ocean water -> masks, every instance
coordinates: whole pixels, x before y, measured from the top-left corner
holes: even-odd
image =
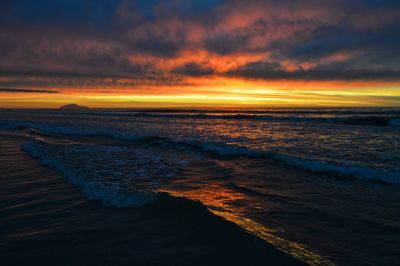
[[[400,131],[400,109],[392,108],[313,108],[281,109],[223,110],[162,110],[96,109],[85,111],[27,110],[0,110],[0,134],[25,136],[30,139],[21,148],[45,165],[60,172],[73,185],[79,188],[88,199],[99,200],[106,206],[118,208],[133,208],[156,202],[159,191],[201,202],[213,213],[240,226],[249,233],[255,235],[289,254],[310,264],[318,265],[341,264],[394,265],[400,260]]]

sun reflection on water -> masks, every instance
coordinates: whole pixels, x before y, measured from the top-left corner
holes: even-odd
[[[234,223],[250,233],[273,245],[284,252],[310,265],[335,265],[335,263],[311,251],[304,245],[284,239],[273,234],[276,230],[271,229],[250,218],[246,217],[246,208],[248,208],[249,204],[256,205],[258,204],[247,197],[245,194],[233,190],[228,187],[224,187],[221,183],[214,183],[210,184],[203,184],[199,187],[195,189],[178,189],[180,190],[165,188],[159,192],[166,192],[173,196],[183,197],[200,202],[206,206],[210,212],[225,219],[226,220]],[[261,206],[250,206],[253,208],[261,208]]]

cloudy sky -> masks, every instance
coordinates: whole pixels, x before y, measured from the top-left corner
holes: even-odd
[[[240,106],[400,106],[400,1],[396,0],[266,0],[262,1],[252,0],[142,0],[0,0],[0,107],[53,107],[72,102],[98,107]]]

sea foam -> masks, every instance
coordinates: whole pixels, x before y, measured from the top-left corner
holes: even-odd
[[[331,161],[300,157],[274,151],[266,150],[259,150],[234,144],[229,144],[221,142],[216,142],[200,140],[195,140],[185,137],[180,137],[172,138],[164,136],[140,135],[122,130],[112,129],[104,127],[86,127],[64,126],[30,122],[26,121],[13,121],[6,123],[4,122],[0,124],[0,128],[9,129],[14,129],[23,127],[28,128],[32,128],[46,134],[54,134],[74,136],[104,136],[120,140],[134,142],[148,142],[155,141],[177,145],[181,145],[193,147],[201,150],[205,152],[210,152],[222,155],[229,156],[266,157],[280,160],[288,165],[302,168],[316,172],[326,172],[336,174],[343,176],[351,176],[359,178],[382,181],[395,184],[400,184],[400,173],[398,172],[375,168],[370,168],[360,165],[348,164],[344,163],[340,164]],[[398,122],[396,119],[392,119],[391,124],[396,126]]]
[[[400,184],[400,173],[363,167],[354,165],[339,165],[331,162],[320,160],[321,161],[291,156],[271,151],[254,150],[244,147],[239,147],[232,145],[221,143],[217,143],[193,141],[182,141],[183,144],[199,148],[204,151],[211,152],[226,156],[231,156],[262,157],[270,158],[278,160],[290,166],[299,167],[314,172],[330,173],[345,176],[381,181],[394,184]]]
[[[40,141],[32,140],[23,145],[23,149],[32,156],[37,158],[45,165],[60,172],[64,176],[74,185],[80,188],[89,199],[100,200],[104,205],[122,208],[129,207],[138,207],[154,201],[158,198],[155,191],[159,183],[162,179],[172,177],[178,170],[177,160],[165,157],[161,154],[156,152],[150,148],[134,149],[130,147],[106,146],[93,146],[80,144],[72,145],[58,145],[50,144]]]

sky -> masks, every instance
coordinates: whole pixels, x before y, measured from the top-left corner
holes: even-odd
[[[57,107],[64,104],[75,103],[93,107],[209,107],[350,106],[400,106],[400,1],[396,0],[221,0],[6,0],[0,0],[0,108],[16,108]]]

